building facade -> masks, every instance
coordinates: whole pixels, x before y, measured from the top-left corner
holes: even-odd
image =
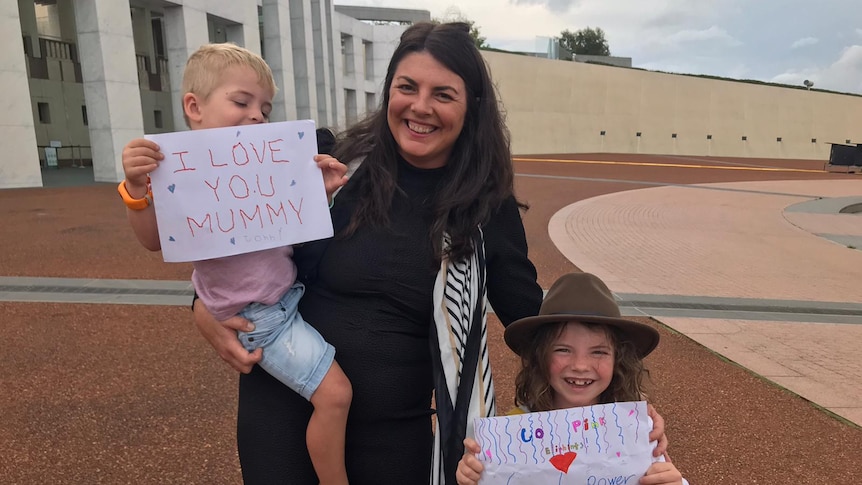
[[[41,187],[41,171],[54,166],[92,165],[95,181],[116,182],[122,179],[121,150],[129,140],[147,134],[186,129],[180,104],[181,78],[187,57],[203,43],[231,41],[262,54],[273,70],[278,89],[271,120],[312,119],[319,125],[343,129],[377,107],[388,61],[406,24],[431,19],[428,11],[337,6],[326,0],[5,0],[0,3],[0,39],[8,46],[23,46],[0,50],[0,140],[5,152],[0,161],[0,188]],[[577,153],[597,152],[827,160],[831,143],[862,144],[862,96],[711,79],[486,51],[483,55],[497,84],[516,154]]]
[[[141,135],[186,129],[180,103],[182,74],[187,57],[205,42],[233,42],[263,55],[273,70],[278,89],[271,120],[312,119],[319,125],[340,129],[376,107],[387,64],[406,23],[431,19],[428,11],[372,8],[347,10],[363,20],[342,13],[328,0],[4,0],[0,9],[0,38],[7,47],[23,45],[22,49],[3,49],[0,53],[0,87],[3,91],[0,141],[7,151],[0,161],[0,188],[41,187],[41,170],[58,166],[92,165],[96,182],[116,182],[122,179],[121,150],[128,141]]]

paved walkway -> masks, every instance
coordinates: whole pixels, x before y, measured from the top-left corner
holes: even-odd
[[[808,180],[664,186],[602,195],[569,205],[550,219],[549,234],[560,251],[575,265],[604,279],[616,293],[625,315],[653,317],[725,357],[855,423],[862,426],[862,360],[858,353],[858,342],[862,342],[862,249],[862,222],[862,214],[840,213],[840,209],[862,203],[862,180]],[[36,301],[123,304],[188,305],[192,289],[188,281],[122,280],[0,277],[0,301]]]
[[[839,214],[839,209],[862,202],[862,180],[789,181],[748,182],[661,187],[614,193],[577,202],[558,212],[549,223],[550,236],[562,253],[582,270],[600,275],[614,291],[626,294],[657,294],[657,300],[696,298],[707,295],[771,309],[755,318],[744,313],[703,318],[693,312],[659,316],[659,320],[716,352],[847,419],[862,426],[862,361],[858,346],[862,339],[862,249],[862,218],[862,214]],[[824,319],[823,309],[844,315],[840,318]]]
[[[673,458],[693,483],[848,483],[862,475],[856,453],[862,443],[862,428],[832,418],[790,392],[783,392],[758,374],[859,424],[860,360],[850,346],[859,341],[862,315],[859,286],[860,256],[860,215],[837,213],[862,198],[862,177],[824,174],[810,161],[758,160],[589,154],[590,160],[517,163],[517,191],[532,207],[524,216],[531,253],[544,286],[575,267],[601,275],[616,293],[626,315],[655,317],[663,341],[647,363],[656,379],[651,397],[667,419]],[[113,184],[93,184],[91,169],[43,171],[46,189],[0,191],[5,226],[0,236],[0,304],[8,352],[0,352],[5,378],[0,380],[0,450],[7,459],[0,463],[0,483],[241,483],[235,443],[236,373],[221,362],[189,323],[189,282],[190,266],[160,264],[160,256],[136,248]],[[519,362],[503,345],[500,325],[488,326],[500,403],[511,403],[513,381]]]

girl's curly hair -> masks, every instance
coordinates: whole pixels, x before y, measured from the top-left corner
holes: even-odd
[[[599,403],[607,403],[621,401],[638,401],[646,398],[644,380],[649,377],[649,371],[644,367],[642,359],[638,358],[632,343],[623,339],[621,334],[613,327],[601,324],[574,322],[552,322],[537,329],[527,350],[521,355],[522,367],[516,378],[515,406],[524,406],[533,412],[548,411],[553,410],[554,392],[549,383],[549,365],[552,346],[569,323],[576,323],[586,326],[589,330],[605,332],[614,350],[614,363],[613,376],[609,387],[599,395]]]

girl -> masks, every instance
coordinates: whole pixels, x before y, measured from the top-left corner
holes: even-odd
[[[643,359],[658,345],[659,333],[650,326],[621,318],[619,309],[609,289],[598,277],[587,273],[573,273],[562,277],[552,286],[543,302],[538,316],[523,318],[507,327],[504,334],[507,345],[522,358],[522,368],[516,379],[516,408],[511,414],[546,411],[621,401],[638,401],[644,399],[643,380],[648,373],[643,367]],[[456,476],[459,485],[477,484],[484,467],[475,455],[481,451],[478,444],[472,437],[464,440],[466,453],[458,464]],[[660,461],[652,464],[640,480],[639,485],[674,484],[686,483],[671,462]]]

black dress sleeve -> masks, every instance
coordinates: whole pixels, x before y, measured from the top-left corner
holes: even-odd
[[[537,281],[537,273],[535,267],[529,259],[525,232],[518,204],[513,196],[506,200],[483,228],[485,244],[487,269],[488,299],[497,316],[505,326],[520,318],[537,315],[542,302],[543,292]]]

